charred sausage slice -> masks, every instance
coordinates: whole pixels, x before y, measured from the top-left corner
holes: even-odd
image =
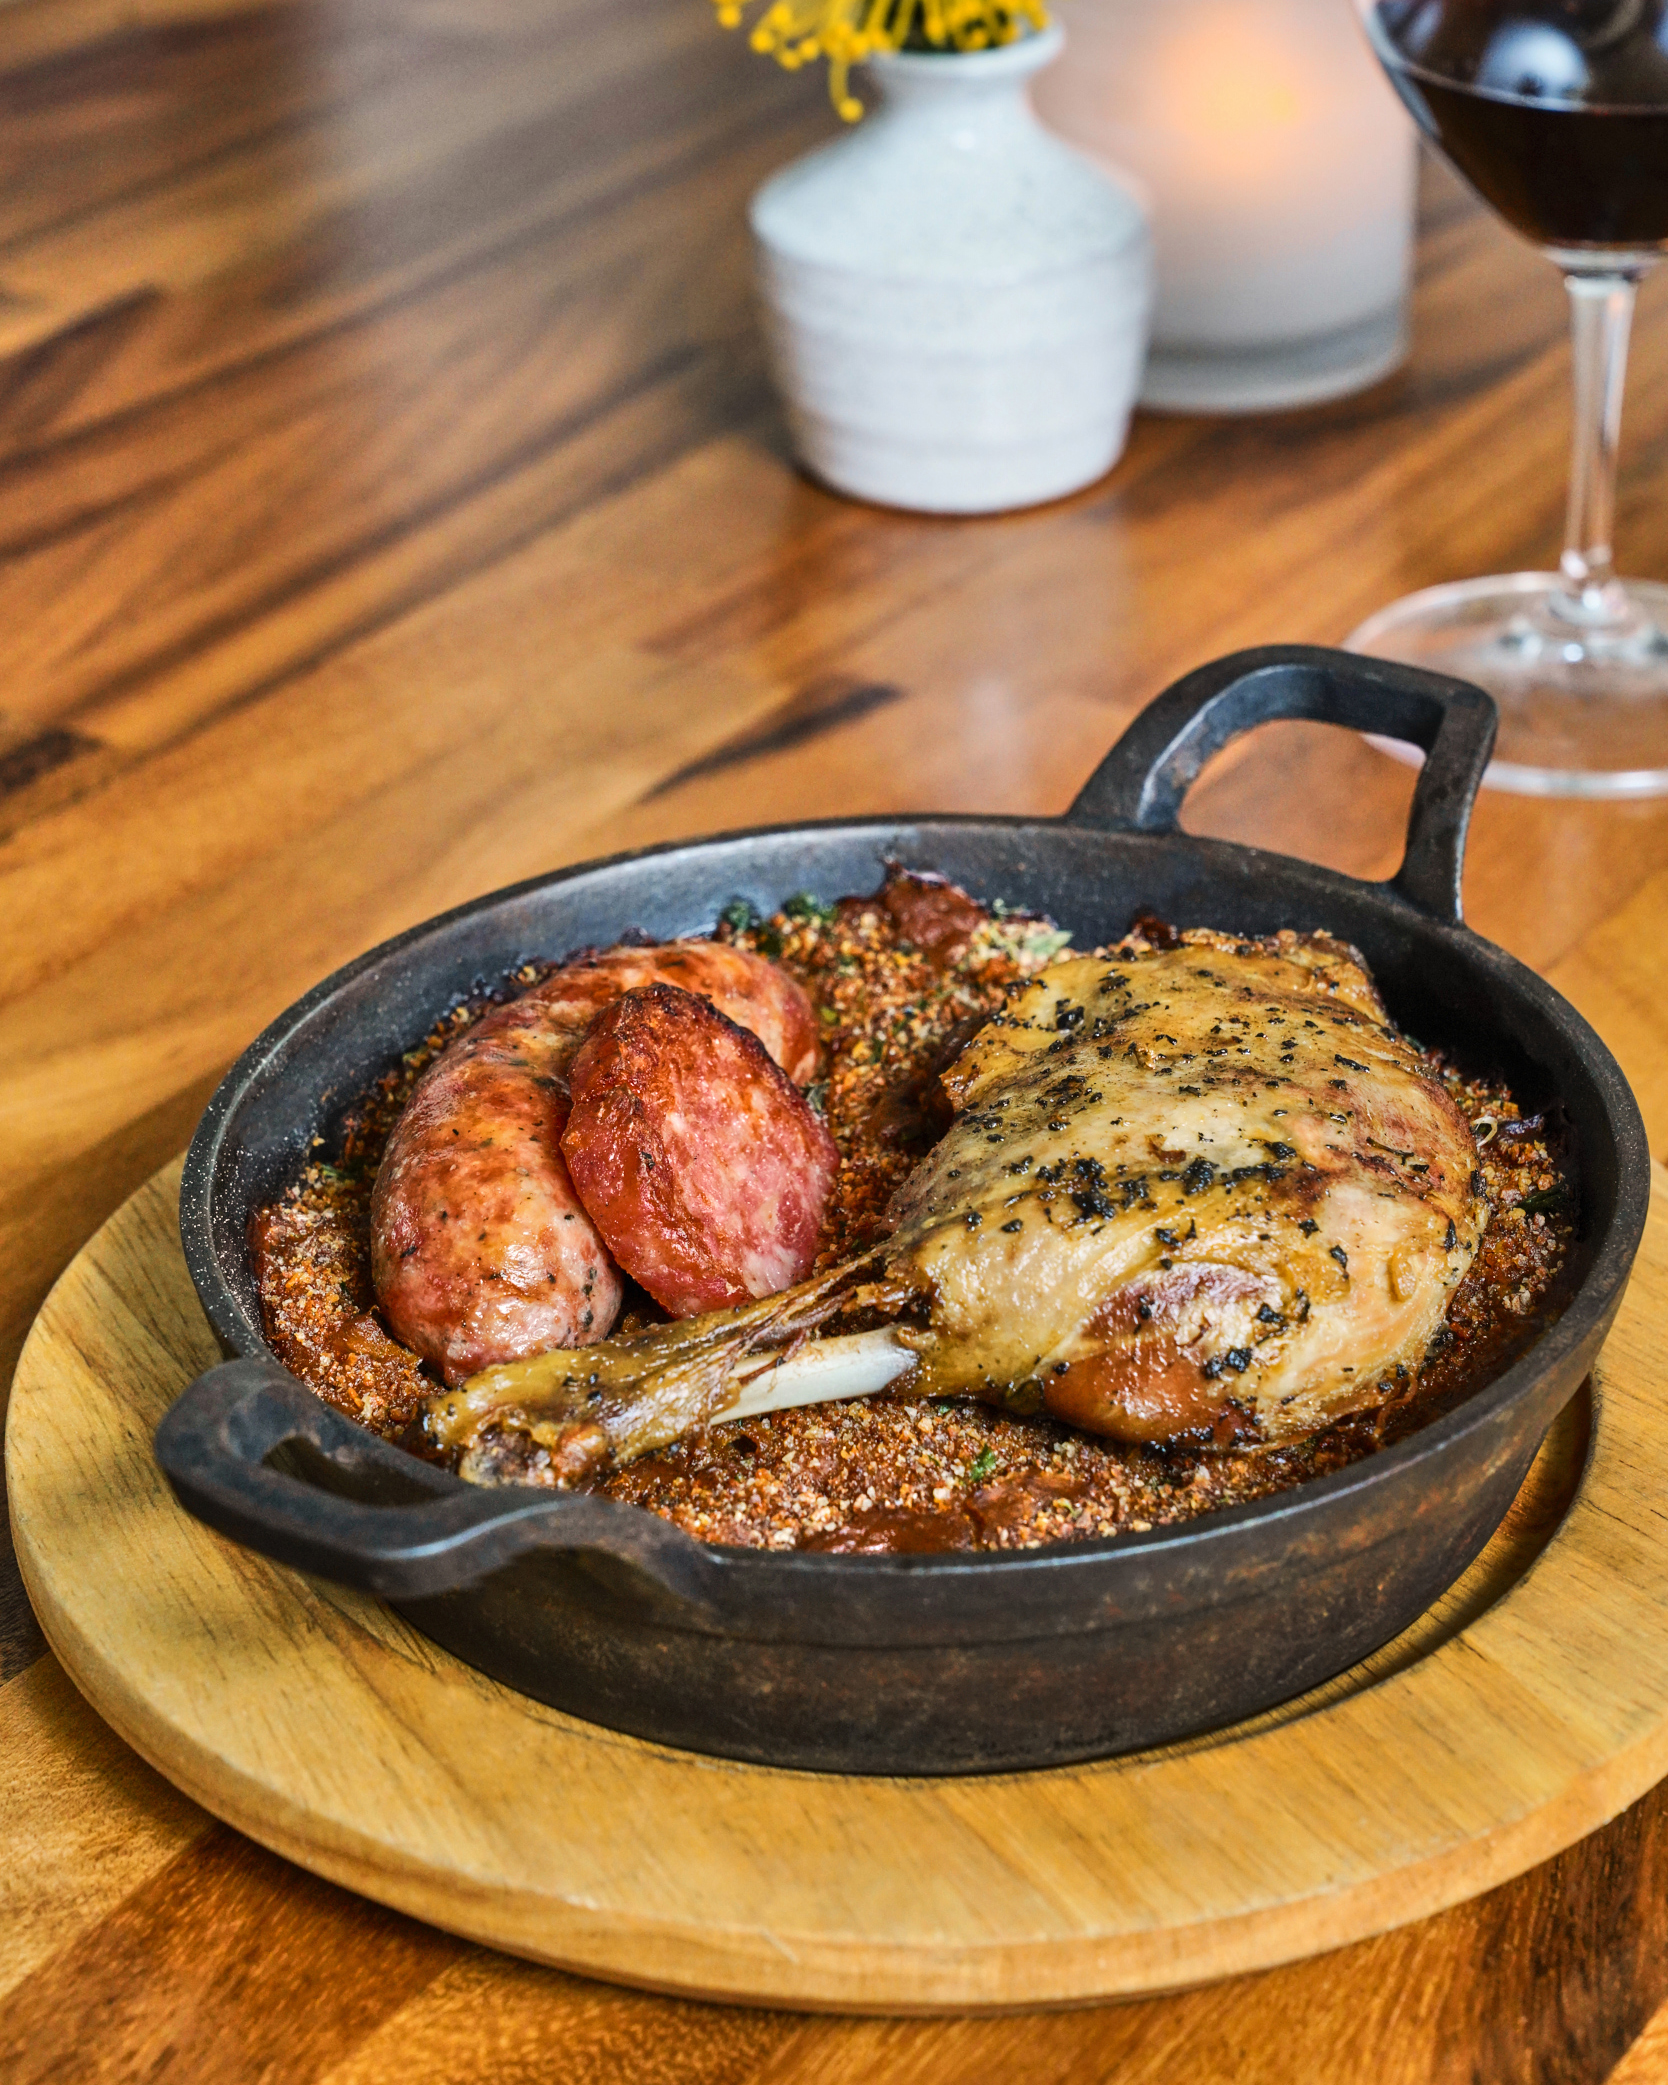
[[[684,1316],[767,1296],[802,1279],[812,1267],[823,1209],[838,1166],[838,1152],[822,1122],[756,1038],[706,1001],[673,985],[657,983],[627,993],[601,1012],[571,1067],[572,1110],[561,1145],[579,1196],[620,1264],[673,1315]]]

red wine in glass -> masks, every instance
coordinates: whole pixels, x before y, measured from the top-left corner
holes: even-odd
[[[1668,0],[1358,0],[1371,42],[1397,92],[1427,138],[1498,214],[1563,269],[1572,297],[1576,372],[1576,432],[1568,525],[1559,574],[1521,573],[1433,588],[1379,612],[1349,640],[1356,648],[1450,671],[1490,688],[1502,710],[1494,782],[1548,794],[1645,795],[1668,790],[1668,587],[1616,579],[1609,544],[1627,336],[1637,282],[1668,244]]]

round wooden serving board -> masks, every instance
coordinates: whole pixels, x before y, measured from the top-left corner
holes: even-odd
[[[18,1368],[8,1425],[11,1512],[23,1574],[52,1647],[98,1711],[145,1757],[217,1816],[314,1871],[459,1934],[603,1978],[715,1998],[867,2012],[1028,2007],[1155,1991],[1285,1962],[1432,1912],[1520,1873],[1612,1817],[1668,1769],[1668,1197],[1659,1191],[1635,1278],[1592,1388],[1556,1423],[1506,1524],[1464,1580],[1403,1637],[1314,1696],[1185,1747],[1070,1769],[969,1779],[863,1780],[776,1771],[662,1749],[564,1717],[489,1682],[409,1629],[379,1602],[298,1576],[212,1534],[176,1507],[150,1455],[152,1428],[184,1383],[218,1357],[177,1247],[175,1167],[137,1193],[78,1256],[44,1306]]]

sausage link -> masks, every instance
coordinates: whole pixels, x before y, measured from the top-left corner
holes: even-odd
[[[661,979],[703,995],[753,1032],[793,1077],[809,1079],[818,1061],[815,1017],[801,987],[766,959],[718,944],[691,942],[615,950],[576,959],[516,999],[487,1013],[421,1077],[388,1142],[372,1198],[372,1276],[379,1304],[393,1334],[455,1384],[486,1366],[603,1338],[612,1328],[624,1297],[621,1276],[575,1189],[558,1144],[568,1117],[567,1072],[597,1014],[623,993]]]
[[[507,1006],[490,1015],[474,1033],[506,1033],[523,1027],[537,1034],[548,1053],[547,1068],[563,1073],[600,1012],[625,992],[664,982],[709,1001],[732,1021],[752,1033],[797,1085],[815,1077],[820,1057],[817,1020],[807,995],[797,982],[763,956],[717,943],[690,941],[638,948],[622,947],[577,957]]]
[[[569,1105],[565,1092],[490,1051],[433,1067],[395,1128],[376,1181],[372,1201],[372,1273],[380,1307],[394,1335],[436,1366],[449,1386],[493,1363],[605,1337],[618,1315],[624,1291],[620,1275],[574,1190],[558,1148]]]

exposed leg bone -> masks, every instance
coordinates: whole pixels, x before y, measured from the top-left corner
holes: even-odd
[[[844,1310],[901,1308],[912,1292],[898,1285],[858,1285],[876,1258],[871,1254],[761,1302],[664,1325],[580,1349],[559,1350],[483,1371],[460,1388],[431,1400],[425,1422],[431,1440],[460,1456],[460,1472],[475,1481],[494,1481],[505,1473],[500,1442],[515,1435],[545,1451],[557,1478],[570,1481],[599,1466],[624,1464],[697,1428],[797,1405],[873,1394],[912,1367],[915,1357],[888,1329],[809,1342],[808,1334]]]

